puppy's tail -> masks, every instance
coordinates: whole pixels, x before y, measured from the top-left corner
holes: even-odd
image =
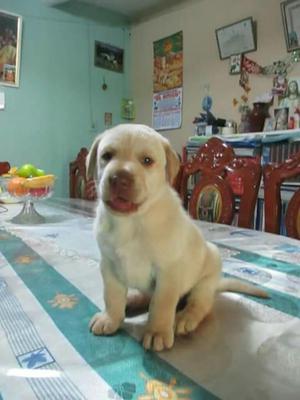
[[[228,291],[242,293],[251,295],[257,297],[266,298],[270,298],[269,294],[261,289],[255,286],[233,278],[224,278],[220,280],[217,290],[220,292]]]

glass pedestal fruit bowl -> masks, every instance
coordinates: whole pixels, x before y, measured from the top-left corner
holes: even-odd
[[[0,177],[0,200],[5,203],[24,203],[20,213],[11,219],[11,222],[19,224],[39,224],[45,222],[45,218],[36,211],[34,203],[46,199],[52,196],[55,179],[54,175],[47,175],[43,176],[30,178],[24,178],[15,176],[11,177]]]

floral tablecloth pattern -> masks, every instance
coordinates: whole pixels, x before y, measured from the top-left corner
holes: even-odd
[[[223,260],[224,274],[246,280],[265,288],[272,296],[269,300],[253,298],[245,295],[230,293],[218,295],[213,313],[202,323],[194,334],[185,338],[177,338],[173,350],[157,354],[144,351],[140,343],[146,315],[126,319],[120,332],[114,336],[96,337],[88,331],[88,322],[92,315],[103,308],[102,285],[98,267],[100,256],[93,234],[93,216],[86,211],[82,213],[70,203],[66,207],[55,201],[39,205],[39,210],[46,218],[46,223],[34,226],[14,225],[9,221],[21,205],[7,205],[8,211],[0,216],[0,399],[130,399],[147,400],[172,399],[193,400],[222,398],[227,399],[300,399],[300,242],[288,238],[216,224],[198,223],[206,238],[219,246]]]

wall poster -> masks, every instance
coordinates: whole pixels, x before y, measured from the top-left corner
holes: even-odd
[[[183,32],[181,31],[172,35],[154,42],[153,44],[154,58],[154,75],[153,90],[156,92],[171,89],[178,87],[182,87],[183,81]]]
[[[181,127],[182,120],[183,68],[183,32],[181,31],[157,41],[153,42],[154,63],[153,86],[153,98],[152,121],[153,128],[157,130],[177,129]]]
[[[152,125],[154,129],[159,130],[176,129],[181,127],[182,119],[182,88],[175,88],[177,89],[172,89],[153,94],[153,106]]]

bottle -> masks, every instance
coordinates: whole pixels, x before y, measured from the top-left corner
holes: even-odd
[[[288,129],[294,129],[295,127],[295,118],[292,116],[290,116],[288,123]]]
[[[300,127],[300,115],[297,113],[295,113],[294,116],[294,129],[299,129]]]

